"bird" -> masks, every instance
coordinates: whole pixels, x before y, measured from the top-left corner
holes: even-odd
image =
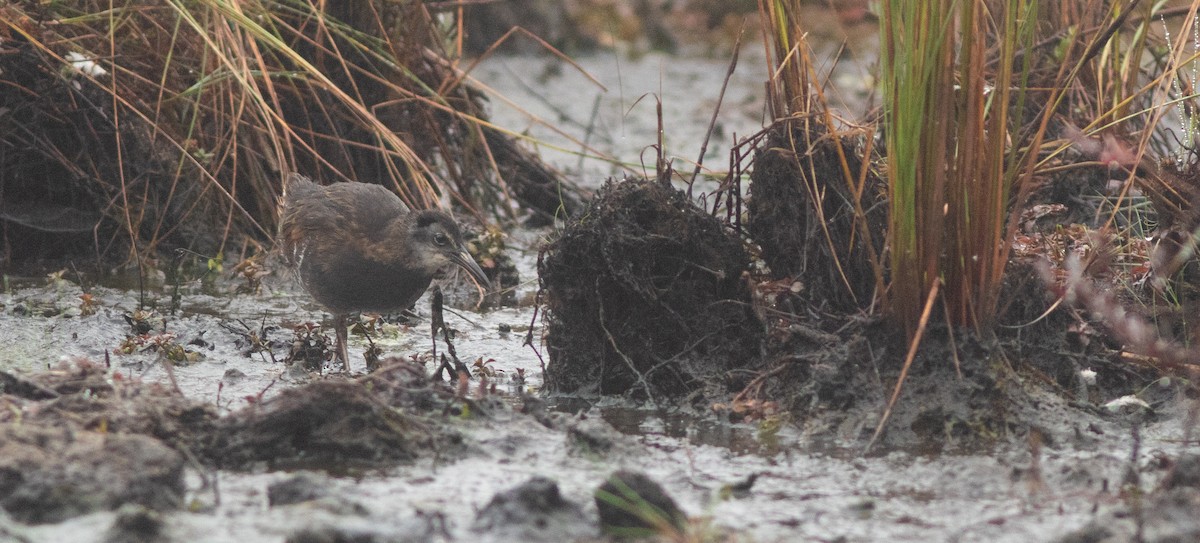
[[[466,249],[460,227],[450,215],[440,210],[410,210],[396,194],[377,184],[358,182],[340,182],[323,186],[300,174],[294,172],[285,180],[278,207],[279,227],[277,239],[285,261],[296,273],[303,288],[316,302],[334,315],[337,357],[342,361],[344,372],[350,371],[347,349],[347,319],[352,314],[362,312],[387,313],[410,308],[428,288],[434,278],[443,275],[452,264],[461,267],[486,291],[489,283],[488,278]]]

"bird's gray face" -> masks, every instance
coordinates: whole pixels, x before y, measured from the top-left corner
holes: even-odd
[[[484,272],[469,254],[463,241],[461,231],[458,226],[450,216],[440,211],[420,211],[414,224],[411,241],[415,250],[412,254],[414,265],[430,275],[439,275],[446,272],[451,264],[462,267],[482,286],[486,288],[489,282]]]

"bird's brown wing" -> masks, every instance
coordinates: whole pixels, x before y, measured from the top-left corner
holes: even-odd
[[[307,245],[314,244],[327,251],[336,251],[364,238],[374,241],[381,235],[387,225],[407,213],[407,209],[396,195],[379,185],[353,182],[321,186],[295,173],[287,182],[280,203],[279,241],[283,255],[290,265],[297,265]]]
[[[376,239],[389,224],[407,214],[408,210],[398,196],[380,185],[365,183],[337,183],[326,188],[328,212],[338,215],[345,222],[343,228],[357,237]]]

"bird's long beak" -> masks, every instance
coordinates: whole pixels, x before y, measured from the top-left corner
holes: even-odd
[[[460,247],[459,251],[450,255],[451,260],[456,264],[466,270],[479,285],[486,290],[490,289],[490,282],[483,270],[473,259],[465,247]]]

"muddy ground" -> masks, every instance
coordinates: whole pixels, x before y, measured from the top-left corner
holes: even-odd
[[[1191,511],[1200,495],[1188,405],[1168,382],[1147,393],[1154,410],[1104,408],[1029,385],[1024,404],[1011,406],[1011,418],[1038,426],[1037,439],[1003,437],[984,447],[975,439],[943,440],[940,448],[884,448],[862,455],[863,435],[873,428],[880,410],[868,406],[799,420],[735,424],[704,410],[638,405],[616,399],[545,398],[538,395],[543,373],[536,352],[522,345],[532,307],[450,316],[458,352],[468,364],[481,357],[491,377],[483,387],[478,375],[464,387],[431,381],[432,357],[424,325],[382,325],[373,339],[392,359],[384,370],[365,376],[360,358],[353,376],[313,375],[282,364],[296,325],[325,319],[287,278],[268,277],[260,294],[229,295],[238,285],[229,281],[185,284],[178,313],[160,312],[149,318],[160,346],[118,353],[134,333],[126,318],[138,304],[138,292],[90,286],[91,307],[83,312],[80,286],[68,281],[15,283],[0,297],[5,363],[0,438],[1,534],[12,541],[587,541],[601,536],[593,492],[613,471],[637,470],[664,486],[690,520],[687,530],[701,537],[745,541],[1132,541],[1140,523],[1146,541],[1190,540],[1200,533]],[[146,303],[169,307],[171,289],[148,291]],[[242,325],[254,330],[269,351],[253,352]],[[952,401],[954,390],[970,388],[950,377],[940,401]],[[180,360],[167,365],[168,344],[183,348]],[[364,337],[353,337],[352,357],[367,347]],[[914,390],[905,401],[918,401],[929,392]]]

